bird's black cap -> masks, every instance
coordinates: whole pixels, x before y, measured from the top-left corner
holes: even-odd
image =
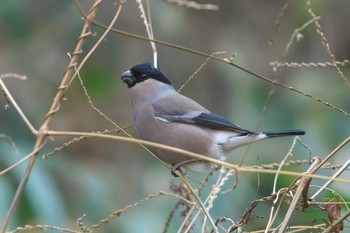
[[[124,81],[127,85],[130,88],[134,86],[138,83],[140,83],[148,79],[154,79],[161,82],[171,85],[170,81],[156,68],[154,67],[149,63],[144,63],[136,65],[129,70],[125,71],[121,76],[122,81]]]

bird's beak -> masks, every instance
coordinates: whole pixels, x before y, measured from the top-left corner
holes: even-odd
[[[121,76],[121,78],[126,77],[130,77],[134,75],[132,75],[130,70],[128,70],[124,72]]]
[[[128,85],[132,84],[133,83],[135,79],[130,70],[125,71],[123,74],[122,74],[120,78],[122,78],[120,79]]]

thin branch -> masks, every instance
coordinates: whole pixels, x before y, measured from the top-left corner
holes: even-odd
[[[295,145],[296,147],[296,143],[299,141],[299,137],[295,137],[293,140],[292,146],[291,147],[280,164],[280,165],[277,170],[277,173],[274,179],[274,182],[273,189],[272,193],[276,193],[276,189],[278,177],[279,173],[284,165],[288,157],[292,156],[292,150],[293,152]]]
[[[284,166],[283,167],[295,166],[298,165],[307,164],[311,161],[309,160],[303,159],[305,160],[291,160],[282,165]],[[270,164],[255,165],[252,167],[256,168],[263,169],[271,169],[278,168],[280,165],[280,163],[272,163]]]
[[[311,178],[302,176],[298,181],[299,182],[297,190],[296,190],[292,201],[278,231],[279,233],[283,233],[286,229],[294,211],[295,210],[300,198],[303,193],[308,191],[308,188],[311,181]],[[320,159],[318,158],[319,159],[315,159],[308,169],[305,174],[308,174],[315,173],[314,169],[316,169],[318,164],[320,163]]]
[[[221,167],[220,173],[215,185],[211,186],[213,187],[211,191],[208,195],[204,202],[203,201],[203,206],[207,205],[208,202],[212,196],[213,195],[217,194],[219,191],[217,188],[221,179],[222,179],[223,171],[226,169],[223,167]],[[192,219],[192,220],[187,226],[185,230],[182,230],[182,229],[185,225],[186,224],[182,224],[178,231],[178,232],[189,233],[192,228],[194,224],[200,213],[200,210],[197,211],[197,212]],[[211,209],[210,202],[206,208],[207,212],[208,211]],[[203,223],[203,227],[205,226],[206,218],[204,218]],[[193,210],[190,210],[192,211],[188,213],[187,216],[191,216],[190,215]],[[198,195],[199,197],[199,191],[197,191]],[[233,170],[228,170],[231,171]],[[215,225],[216,227],[216,224]]]
[[[198,3],[194,1],[184,0],[165,0],[166,2],[179,5],[179,6],[183,6],[189,8],[191,8],[197,10],[208,10],[215,11],[219,10],[219,7],[217,5],[206,3],[208,4]]]
[[[285,14],[285,13],[291,4],[292,1],[291,0],[287,0],[287,3],[284,4],[278,16],[276,21],[275,22],[274,28],[275,28],[270,38],[269,44],[272,45],[277,34],[278,34],[281,22]]]
[[[19,151],[16,145],[16,144],[12,139],[12,138],[4,134],[0,134],[0,138],[2,138],[8,141],[15,151],[16,154],[19,154]]]
[[[162,191],[159,191],[159,192],[155,194],[151,194],[144,198],[132,204],[126,206],[121,209],[118,210],[109,215],[108,217],[99,221],[100,222],[92,226],[90,231],[92,231],[98,228],[107,223],[115,218],[119,216],[130,209],[135,207],[139,205],[139,204],[143,204],[145,202],[158,197],[163,196],[172,196],[181,200],[189,204],[190,205],[195,206],[195,204],[175,194]]]
[[[142,0],[136,0],[137,3],[140,11],[141,13],[141,17],[145,26],[147,34],[148,37],[152,48],[153,54],[153,63],[154,67],[158,68],[157,50],[156,45],[154,41],[154,37],[150,14],[149,7],[149,1],[147,1],[148,7],[148,20],[142,2]],[[149,18],[149,23],[148,21]]]
[[[331,184],[333,183],[333,180],[329,180],[309,199],[311,201],[318,197],[319,194],[326,188]],[[350,164],[350,159],[348,159],[344,164],[332,177],[332,178],[336,178],[340,176],[347,168]]]
[[[291,37],[286,46],[285,51],[283,55],[285,57],[287,54],[291,46],[295,39],[296,37],[299,41],[298,37],[299,39],[301,36],[300,32],[302,31],[311,24],[320,19],[322,18],[320,17],[316,17],[311,19],[300,27],[296,28],[293,33]]]
[[[23,75],[21,75],[14,73],[3,73],[5,74],[0,74],[0,79],[11,78],[13,78],[21,80],[27,80],[27,76]]]
[[[97,48],[105,39],[109,32],[112,31],[113,26],[120,15],[122,9],[125,2],[124,0],[121,0],[119,5],[114,16],[114,17],[111,22],[106,28],[106,29],[102,35],[92,48],[91,48],[87,54],[80,63],[78,67],[77,68],[76,67],[76,63],[72,63],[70,68],[74,67],[75,68],[75,72],[74,73],[71,77],[68,85],[70,85],[73,81],[75,77],[76,77],[78,73],[85,64],[92,54]],[[85,18],[89,24],[93,22],[95,18],[88,15]],[[96,0],[97,2],[97,4],[95,3],[96,6],[98,4],[103,0]],[[75,1],[76,5],[79,5],[79,2],[77,0]],[[88,33],[91,34],[90,30]]]
[[[322,30],[322,28],[320,24],[317,20],[315,20],[316,31],[319,35],[321,38],[322,43],[326,51],[330,58],[330,60],[333,64],[333,66],[342,79],[346,85],[350,88],[350,82],[341,70],[339,66],[336,64],[336,60],[335,56],[331,51],[331,49],[329,43]],[[312,19],[316,19],[318,19],[317,18],[312,9],[310,0],[307,0],[306,3],[306,7],[307,5],[308,12]]]
[[[319,62],[315,63],[313,62],[307,63],[303,62],[299,63],[295,62],[283,62],[273,61],[275,62],[270,62],[269,65],[273,67],[274,70],[278,68],[284,68],[282,67],[293,68],[304,68],[302,67],[311,68],[326,68],[333,67],[334,65],[334,63],[328,62]],[[339,66],[345,66],[350,65],[350,61],[348,60],[344,60],[342,61],[336,61],[335,64],[337,64]]]
[[[147,145],[145,146],[155,147],[161,149],[172,151],[177,153],[186,155],[192,158],[209,162],[232,169],[234,169],[238,172],[245,172],[270,174],[274,174],[278,173],[274,170],[266,169],[257,169],[253,167],[239,166],[220,160],[210,157],[192,152],[169,146],[149,141],[134,138],[130,138],[122,136],[101,134],[97,133],[83,132],[59,131],[47,130],[46,132],[47,136],[85,136],[102,138],[121,141],[133,143]],[[312,177],[313,179],[332,180],[345,183],[350,183],[349,179],[336,178],[332,178],[328,176],[319,175],[313,174],[309,174],[311,175],[306,174],[305,177]],[[280,175],[299,176],[303,173],[288,171],[283,171],[283,170],[279,172]]]
[[[341,149],[348,143],[350,142],[350,136],[341,143],[331,152],[324,158],[318,166],[315,172],[321,168],[322,168],[323,165],[331,158]],[[332,178],[331,180],[333,180]]]
[[[290,91],[295,92],[309,98],[345,115],[345,116],[350,117],[350,113],[349,113],[342,109],[318,97],[316,97],[308,93],[282,83],[278,82],[274,80],[249,70],[248,69],[234,63],[229,59],[222,58],[211,55],[207,53],[192,49],[182,46],[168,42],[152,39],[152,40],[146,37],[131,33],[127,32],[114,28],[112,28],[111,31],[122,35],[141,40],[148,41],[152,41],[158,44],[177,49],[208,58],[221,62],[225,63],[262,80],[270,83],[273,85],[286,89]],[[98,22],[94,20],[92,23],[102,28],[107,28],[107,26]],[[81,7],[79,9],[84,18],[85,17],[85,13]]]
[[[12,78],[16,78],[22,80],[26,80],[27,78],[26,76],[15,74],[1,74],[0,77],[0,85],[3,91],[6,96],[6,99],[10,101],[15,108],[18,113],[22,119],[26,124],[32,133],[33,135],[37,135],[38,132],[31,123],[21,109],[15,100],[12,96],[10,92],[7,88],[5,84],[2,79],[11,77]]]
[[[33,151],[37,152],[34,153],[30,160],[25,172],[21,180],[14,197],[10,207],[5,218],[3,225],[0,231],[1,233],[5,233],[8,226],[16,208],[17,207],[23,193],[39,152],[38,148],[40,148],[45,144],[47,135],[45,132],[48,128],[52,115],[58,111],[60,107],[61,102],[65,92],[69,86],[69,82],[71,77],[72,68],[77,61],[79,53],[81,53],[82,47],[87,36],[90,35],[90,29],[91,23],[96,13],[99,4],[102,0],[96,0],[94,4],[90,9],[88,14],[88,18],[85,22],[81,35],[78,40],[75,51],[72,53],[72,57],[69,64],[64,73],[64,75],[55,97],[49,110],[45,117],[44,121],[37,134],[37,139]]]
[[[33,156],[41,150],[44,145],[43,143],[41,146],[41,147],[38,148],[21,159],[17,162],[1,171],[0,174],[0,176],[3,175],[11,170],[15,168]]]
[[[350,211],[348,211],[335,222],[331,224],[323,231],[321,232],[323,233],[327,233],[332,232],[331,230],[335,228],[335,227],[343,222],[346,218],[350,216]]]
[[[29,231],[33,232],[36,231],[41,230],[45,232],[46,231],[55,231],[63,233],[81,233],[81,231],[72,230],[72,229],[58,227],[54,226],[46,225],[27,225],[23,227],[18,227],[14,230],[6,233],[16,233],[20,232]]]
[[[294,139],[291,147],[287,154],[285,156],[277,170],[277,172],[274,178],[273,188],[272,193],[276,193],[277,182],[279,174],[278,172],[280,172],[283,166],[288,158],[288,157],[292,156],[292,152],[295,146],[297,141],[300,138],[296,137]],[[272,221],[275,204],[277,203],[278,199],[279,198],[277,198],[273,200],[272,206],[270,212],[269,220],[267,224],[267,226],[265,230],[265,233],[267,233],[271,227],[273,223]]]
[[[194,78],[203,67],[207,64],[210,59],[211,58],[207,58],[199,67],[191,76],[187,79],[177,91],[177,92],[181,92],[182,89]],[[212,56],[214,55],[226,53],[227,52],[217,51],[219,52],[214,52],[210,55]]]
[[[49,157],[54,155],[56,153],[68,147],[72,144],[80,141],[89,137],[84,136],[81,136],[79,137],[73,138],[73,139],[67,142],[64,142],[61,146],[54,148],[54,150],[43,155],[42,158],[45,159]],[[114,129],[112,130],[96,131],[96,133],[108,134],[113,133],[119,133],[122,131],[118,129]],[[124,131],[129,128],[133,127],[132,123],[131,125],[126,126],[122,128]]]
[[[231,232],[235,231],[235,230],[245,224],[247,224],[251,216],[254,209],[261,203],[273,200],[273,199],[278,198],[281,192],[285,192],[287,190],[285,189],[281,189],[283,190],[279,190],[276,194],[272,194],[271,196],[260,198],[262,199],[255,200],[251,203],[250,203],[249,207],[246,208],[245,212],[241,218],[242,219],[238,222],[230,226],[228,230]],[[263,232],[265,231],[260,231]]]
[[[193,196],[194,196],[198,203],[201,207],[201,208],[209,220],[209,221],[212,226],[215,233],[219,233],[214,221],[213,220],[204,204],[201,200],[197,193],[192,187],[185,177],[184,176],[182,172],[178,170],[177,170],[173,172],[175,172],[175,173],[182,181],[187,187],[191,192]]]
[[[157,40],[156,39],[150,40],[149,38],[139,35],[127,32],[114,28],[112,28],[111,31],[122,35],[141,40],[148,41],[153,41],[158,44],[177,49],[194,54],[215,60],[221,62],[226,63],[237,68],[238,69],[251,75],[268,82],[272,84],[308,97],[333,109],[343,114],[348,117],[350,117],[350,114],[342,109],[337,107],[332,104],[317,97],[312,96],[312,95],[305,92],[299,90],[291,86],[288,86],[258,74],[232,62],[230,59],[221,58],[219,57],[213,56],[207,53],[192,49],[182,46],[168,42]],[[102,28],[108,28],[107,26],[98,22],[93,19],[92,23]],[[86,17],[86,14],[81,7],[78,7],[83,17]]]

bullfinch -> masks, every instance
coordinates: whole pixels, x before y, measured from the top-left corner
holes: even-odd
[[[193,100],[177,92],[166,77],[159,70],[148,63],[139,64],[124,72],[121,76],[121,80],[127,85],[129,93],[132,115],[135,128],[138,134],[141,139],[174,147],[200,154],[221,160],[225,160],[227,153],[236,148],[265,139],[287,136],[304,135],[306,131],[300,130],[290,130],[266,132],[256,132],[245,129],[239,126],[217,114],[211,112]],[[210,165],[208,162],[192,159],[186,155],[154,147],[148,147],[159,159],[172,165],[177,169],[183,167],[192,171],[200,171],[207,170]]]

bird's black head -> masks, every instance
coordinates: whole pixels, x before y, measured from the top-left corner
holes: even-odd
[[[162,74],[159,70],[148,63],[142,63],[144,64],[139,64],[124,72],[121,76],[122,81],[124,81],[127,85],[130,88],[137,84],[142,82],[148,79],[154,79],[161,82],[171,85],[170,81]]]

